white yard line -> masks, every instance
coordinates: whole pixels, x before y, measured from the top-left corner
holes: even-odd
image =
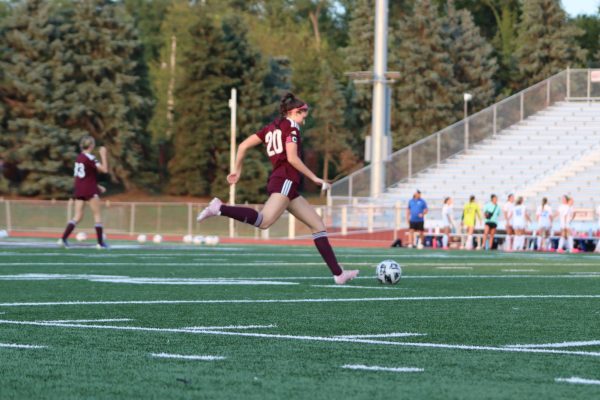
[[[345,289],[363,289],[384,290],[406,290],[406,288],[396,287],[374,286],[370,286],[348,285],[340,285],[333,284],[329,285],[309,285],[312,287],[326,288]]]
[[[500,271],[505,272],[537,272],[540,270],[536,269],[503,269]]]
[[[193,330],[177,328],[160,328],[125,326],[95,325],[75,324],[62,324],[46,323],[31,321],[22,321],[0,320],[0,324],[52,327],[68,328],[91,329],[99,329],[129,331],[197,334],[238,337],[246,337],[303,341],[333,342],[397,346],[444,349],[455,350],[465,350],[509,352],[549,354],[574,355],[583,356],[600,357],[600,352],[570,351],[561,350],[543,349],[513,348],[506,347],[484,346],[461,345],[436,343],[419,343],[386,341],[367,339],[359,339],[332,337],[267,334],[243,332],[236,332],[204,330]]]
[[[444,270],[471,270],[474,268],[471,266],[439,266],[434,268]]]
[[[222,356],[202,355],[182,355],[178,354],[158,353],[150,353],[150,356],[157,358],[179,359],[192,360],[212,361],[219,360],[223,360],[227,358]]]
[[[218,326],[196,326],[181,328],[183,329],[192,331],[209,330],[228,330],[232,329],[236,330],[240,329],[244,330],[245,329],[266,329],[275,328],[278,326],[275,324],[271,324],[267,325],[240,325]]]
[[[353,335],[339,335],[334,337],[339,338],[348,338],[352,339],[371,338],[381,338],[404,337],[409,337],[426,336],[427,334],[418,333],[402,332],[398,332],[398,333],[376,334]]]
[[[572,377],[568,378],[556,378],[555,381],[558,382],[563,382],[575,384],[597,385],[600,385],[600,380],[584,379],[585,378],[575,377]]]
[[[20,344],[4,343],[0,343],[0,348],[8,348],[27,349],[36,349],[47,348],[47,346],[41,345],[28,345]]]
[[[288,299],[243,299],[233,300],[229,299],[213,300],[158,300],[104,301],[85,301],[29,302],[0,303],[0,307],[21,307],[74,305],[78,306],[87,305],[127,305],[131,304],[144,305],[200,304],[236,304],[277,303],[323,303],[354,302],[387,301],[442,301],[457,300],[461,301],[486,300],[525,300],[534,299],[538,300],[555,299],[600,299],[600,294],[591,294],[587,295],[500,295],[478,296],[424,296],[402,297],[378,297],[356,298],[310,298]]]
[[[122,322],[133,321],[133,319],[125,318],[116,318],[114,319],[89,319],[67,320],[48,320],[38,321],[36,322],[55,323],[78,323],[99,322]]]
[[[600,340],[593,340],[589,341],[576,341],[555,343],[537,344],[522,344],[508,345],[504,347],[532,348],[562,348],[575,347],[596,346],[600,346]]]
[[[373,366],[359,365],[361,364],[351,365],[347,364],[340,367],[346,369],[358,370],[375,371],[398,372],[423,372],[424,370],[423,368],[407,367],[389,367]]]

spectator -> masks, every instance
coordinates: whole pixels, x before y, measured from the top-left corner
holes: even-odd
[[[489,202],[485,205],[484,210],[485,224],[484,228],[483,241],[483,248],[486,250],[493,248],[494,238],[498,223],[498,219],[501,211],[498,205],[498,200],[496,195],[492,194]],[[488,235],[489,237],[489,246],[488,243]]]
[[[451,231],[456,229],[456,225],[453,216],[453,201],[451,197],[445,197],[442,209],[442,234],[443,232],[442,241],[442,245],[444,250],[448,250],[449,235]]]
[[[473,233],[477,220],[481,221],[482,219],[480,208],[479,204],[475,202],[475,196],[471,195],[468,203],[464,206],[463,210],[462,223],[467,231],[467,237],[465,247],[465,249],[471,250],[473,247]]]
[[[417,248],[422,249],[424,241],[424,217],[428,211],[427,203],[421,197],[421,192],[417,189],[410,201],[409,200],[407,211],[407,219],[409,222],[409,240],[408,247],[412,247],[415,241],[414,235],[416,231],[419,233],[419,240],[416,241]]]

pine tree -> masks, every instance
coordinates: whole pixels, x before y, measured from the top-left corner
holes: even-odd
[[[530,0],[523,3],[523,12],[518,27],[518,43],[515,56],[518,61],[518,67],[521,75],[519,80],[522,88],[535,84],[568,67],[577,67],[584,65],[586,53],[578,44],[576,38],[582,35],[583,31],[568,22],[565,12],[561,8],[559,0]]]
[[[124,7],[109,0],[91,0],[76,3],[72,18],[72,23],[68,28],[65,38],[71,51],[65,52],[72,66],[65,74],[70,85],[65,85],[64,98],[68,111],[63,117],[67,126],[74,130],[84,131],[95,137],[99,145],[106,145],[111,161],[111,176],[127,189],[138,187],[148,189],[156,183],[154,156],[150,149],[146,128],[151,114],[151,97],[143,55],[143,49],[132,21]]]
[[[471,93],[473,97],[473,105],[475,109],[481,109],[489,105],[493,102],[495,94],[495,85],[493,79],[497,72],[498,68],[496,60],[493,56],[493,48],[481,35],[478,27],[474,24],[472,16],[468,10],[456,10],[453,0],[449,0],[447,4],[447,15],[444,22],[444,34],[450,37],[448,52],[452,63],[454,76],[458,83],[453,98],[460,99],[463,93]],[[458,120],[463,116],[462,102],[456,102],[455,114]]]
[[[460,86],[455,77],[451,58],[448,52],[449,46],[449,38],[443,35],[441,23],[436,10],[429,0],[419,0],[415,6],[414,13],[402,19],[399,29],[399,44],[393,46],[399,59],[401,76],[395,87],[394,133],[393,144],[396,149],[403,147],[448,125],[456,120],[454,112],[456,105],[462,99],[454,97]]]
[[[5,176],[14,184],[11,191],[24,195],[40,195],[48,197],[67,197],[72,183],[72,163],[76,154],[69,131],[61,125],[60,111],[65,109],[60,93],[61,78],[65,71],[61,68],[60,57],[68,50],[61,39],[61,25],[64,21],[62,16],[52,10],[46,1],[28,0],[15,9],[11,17],[4,20],[0,32],[2,52],[0,56],[0,105],[0,152],[3,156]],[[6,180],[1,186],[4,191],[9,190]]]

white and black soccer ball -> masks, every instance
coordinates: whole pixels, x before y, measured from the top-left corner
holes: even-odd
[[[162,235],[158,234],[155,234],[152,239],[155,244],[159,244],[161,243],[163,239]]]
[[[393,285],[398,283],[401,277],[402,273],[402,268],[398,263],[393,260],[384,260],[377,265],[376,271],[376,275],[379,282],[385,284],[389,284]]]
[[[146,242],[147,240],[147,235],[143,234],[141,234],[137,236],[137,239],[138,243],[142,244]]]
[[[77,233],[76,236],[75,235],[77,241],[82,242],[80,241],[85,241],[87,239],[87,235],[86,232],[83,232],[81,231]]]

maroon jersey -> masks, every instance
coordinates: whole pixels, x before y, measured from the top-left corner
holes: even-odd
[[[297,144],[298,148],[298,156],[301,157],[301,141],[299,129],[299,124],[289,119],[285,118],[276,120],[259,131],[256,135],[266,144],[266,150],[273,167],[270,178],[276,177],[288,179],[298,184],[300,181],[300,173],[288,162],[286,148],[286,143],[292,142]]]
[[[77,198],[89,199],[99,194],[99,191],[97,183],[97,165],[101,164],[92,154],[81,152],[76,159],[74,170],[74,197]]]

